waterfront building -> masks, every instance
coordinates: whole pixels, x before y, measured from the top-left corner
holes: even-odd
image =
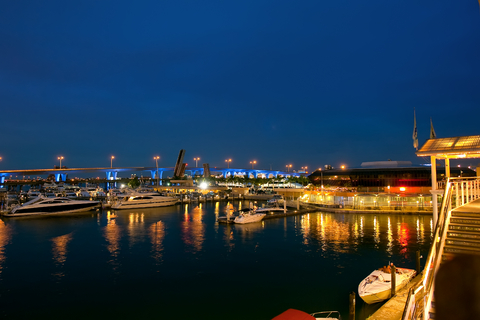
[[[414,166],[408,161],[379,161],[377,162],[363,162],[360,168],[322,169],[317,170],[309,176],[312,185],[303,197],[304,201],[342,207],[349,207],[354,209],[401,210],[415,211],[432,210],[433,200],[430,191],[432,187],[431,165],[420,165]],[[449,174],[444,167],[436,167],[437,175],[439,184],[444,184],[448,176],[468,177],[476,176],[476,172],[470,167],[458,167],[450,168]]]

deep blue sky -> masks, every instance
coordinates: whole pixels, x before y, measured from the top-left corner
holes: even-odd
[[[232,158],[232,167],[248,167],[251,160],[258,160],[257,168],[285,169],[286,164],[316,168],[326,164],[359,167],[362,161],[409,160],[420,164],[412,145],[413,111],[416,107],[420,146],[428,137],[431,116],[438,137],[444,137],[480,134],[480,13],[477,0],[368,1],[84,1],[3,1],[0,7],[0,92],[1,118],[0,169],[49,168],[58,163],[57,156],[65,156],[63,164],[69,167],[110,166],[110,155],[115,155],[114,166],[154,166],[153,155],[161,155],[160,166],[173,166],[180,149],[186,149],[186,160],[191,166],[196,155],[212,166],[224,166],[226,158]]]

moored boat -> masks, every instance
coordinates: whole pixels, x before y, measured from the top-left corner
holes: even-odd
[[[252,223],[259,222],[267,215],[264,213],[256,213],[256,211],[252,209],[244,209],[238,213],[240,214],[234,218],[234,223],[241,224]]]
[[[15,207],[9,212],[4,214],[4,216],[11,217],[17,217],[39,215],[56,215],[90,211],[100,207],[100,202],[96,201],[90,201],[74,200],[62,197],[47,198],[40,196],[23,204]]]
[[[337,311],[326,311],[316,312],[311,314],[295,309],[289,309],[284,312],[278,315],[271,320],[321,320],[325,319],[332,320],[342,320],[340,313]]]
[[[359,295],[367,304],[371,304],[383,301],[391,297],[391,285],[392,276],[389,271],[390,269],[388,266],[388,270],[385,268],[380,268],[383,270],[375,270],[359,284],[358,291]],[[397,291],[404,287],[414,276],[416,274],[415,270],[403,268],[396,268],[395,278],[396,282],[395,290]]]
[[[122,209],[141,208],[162,207],[166,206],[175,205],[179,201],[177,198],[164,196],[156,192],[151,193],[136,193],[126,196],[122,199],[117,200],[112,202],[111,209]]]

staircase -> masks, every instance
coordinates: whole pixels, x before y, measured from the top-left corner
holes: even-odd
[[[437,272],[441,264],[459,254],[469,254],[480,255],[480,178],[450,178],[446,185],[441,211],[439,215],[434,238],[423,274],[424,280],[410,290],[402,319],[435,319],[434,281]]]
[[[475,254],[480,255],[480,210],[474,210],[476,209],[480,209],[480,200],[476,200],[451,211],[450,223],[449,223],[442,257],[442,261],[453,258],[454,254]]]

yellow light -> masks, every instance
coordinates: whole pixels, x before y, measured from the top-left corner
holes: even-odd
[[[400,191],[406,191],[406,188],[404,187],[400,187]]]

